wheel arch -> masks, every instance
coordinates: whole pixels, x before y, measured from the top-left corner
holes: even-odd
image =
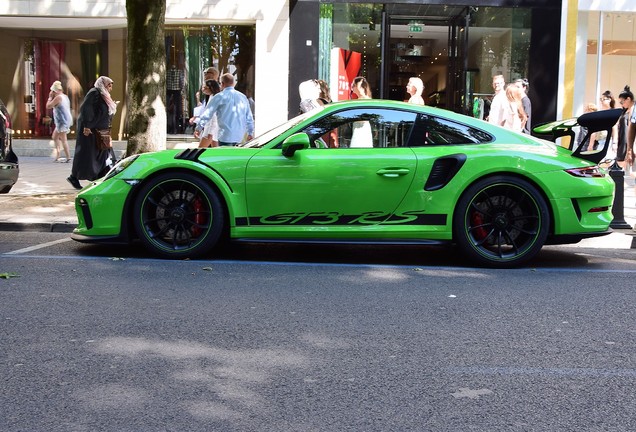
[[[466,184],[463,191],[457,197],[456,203],[460,201],[470,187],[476,183],[485,179],[500,176],[514,177],[527,182],[535,188],[544,200],[549,212],[549,223],[548,236],[552,236],[554,233],[554,212],[551,200],[549,199],[542,186],[533,179],[520,173],[505,171],[501,172],[493,172],[483,176],[473,179],[470,183]],[[457,228],[454,222],[458,206],[455,205],[452,213],[451,220],[452,227],[451,227],[453,242],[456,242]]]
[[[207,182],[214,190],[217,194],[222,204],[224,215],[224,224],[222,237],[228,236],[231,223],[229,200],[225,192],[231,192],[221,189],[219,185],[208,176],[196,170],[179,167],[177,168],[171,167],[155,171],[149,175],[136,185],[131,191],[126,200],[122,217],[122,232],[125,232],[129,239],[138,238],[134,228],[134,215],[132,210],[143,186],[154,180],[156,178],[167,173],[185,173],[195,176],[201,180]]]

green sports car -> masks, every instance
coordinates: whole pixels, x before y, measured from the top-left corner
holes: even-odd
[[[86,186],[77,196],[75,203],[79,223],[71,238],[81,242],[127,243],[138,240],[156,256],[179,259],[197,257],[222,247],[224,240],[268,242],[407,244],[453,244],[477,265],[503,268],[517,266],[531,259],[546,244],[570,243],[609,232],[615,183],[598,164],[607,150],[587,151],[589,136],[574,150],[445,110],[383,100],[358,100],[330,104],[299,116],[242,145],[204,149],[169,150],[130,156],[120,161],[105,177]],[[590,132],[610,129],[620,114],[620,109],[581,116],[578,121]],[[576,121],[550,124],[535,130],[539,132],[569,131]]]

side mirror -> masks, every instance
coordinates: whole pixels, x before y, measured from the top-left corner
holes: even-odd
[[[286,157],[292,157],[296,151],[309,148],[310,146],[310,141],[309,136],[305,133],[297,133],[292,135],[283,141],[282,146],[282,154]]]

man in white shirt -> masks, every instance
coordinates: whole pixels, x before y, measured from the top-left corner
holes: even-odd
[[[492,85],[495,93],[491,105],[488,119],[489,123],[502,126],[504,122],[504,104],[507,100],[504,89],[505,85],[505,81],[503,75],[495,75],[493,78]]]
[[[194,133],[195,138],[198,138],[205,125],[216,112],[219,127],[218,136],[219,146],[233,146],[244,141],[245,136],[248,141],[251,140],[254,134],[254,121],[249,102],[246,96],[242,93],[234,89],[235,80],[233,74],[227,73],[220,76],[222,91],[213,97],[209,99],[205,109],[199,118],[196,129]]]

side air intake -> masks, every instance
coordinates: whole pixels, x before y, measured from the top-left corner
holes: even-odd
[[[453,177],[457,174],[467,159],[465,154],[456,154],[440,158],[435,161],[432,167],[431,171],[424,188],[427,191],[434,191],[442,188],[451,181]]]

